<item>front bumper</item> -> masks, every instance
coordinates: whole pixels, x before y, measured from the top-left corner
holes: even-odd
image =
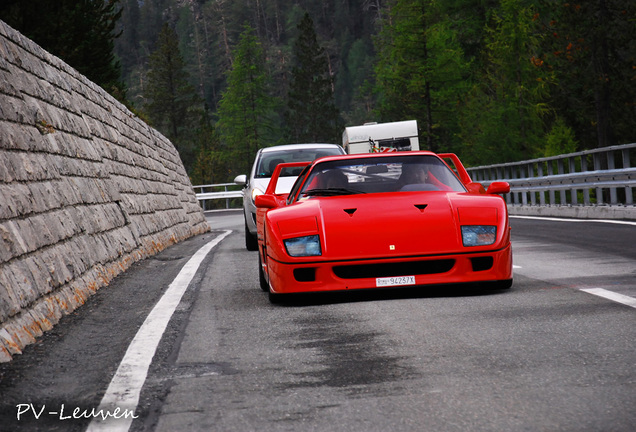
[[[510,244],[503,249],[476,253],[454,254],[439,256],[421,256],[396,259],[392,258],[365,260],[353,260],[333,262],[316,262],[297,264],[282,263],[268,258],[267,267],[271,290],[275,293],[293,293],[335,291],[378,288],[377,278],[404,276],[414,276],[415,283],[410,286],[417,286],[479,282],[503,281],[512,279],[512,250]]]

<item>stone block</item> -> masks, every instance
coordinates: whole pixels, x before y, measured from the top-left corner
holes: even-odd
[[[29,272],[35,284],[34,288],[39,294],[39,296],[50,293],[53,288],[47,265],[40,259],[42,258],[31,255],[23,259],[22,262],[24,266]]]
[[[51,284],[54,289],[65,285],[73,279],[73,275],[66,266],[65,261],[66,256],[75,252],[69,249],[68,244],[64,243],[47,249],[41,253],[41,261],[46,267]]]
[[[0,223],[0,242],[2,243],[0,248],[9,251],[9,259],[3,261],[7,261],[13,257],[17,257],[26,253],[29,251],[29,245],[22,239],[23,233],[20,232],[16,222],[12,220],[11,220]]]
[[[21,309],[28,307],[31,304],[39,297],[39,293],[37,290],[37,281],[34,280],[30,270],[23,260],[14,260],[9,264],[4,266],[4,270],[6,278]]]
[[[17,314],[21,309],[19,298],[15,291],[14,287],[11,284],[12,280],[9,279],[7,274],[8,264],[0,264],[0,286],[4,287],[0,291],[0,322],[4,322],[10,317]]]
[[[13,189],[18,191],[18,196],[28,197],[32,200],[34,211],[39,213],[53,210],[61,207],[60,198],[51,181],[46,181],[42,182],[34,182],[19,188],[17,186],[12,186]]]
[[[20,183],[8,184],[4,184],[0,183],[0,212],[0,220],[3,220],[18,217],[25,215],[34,211],[34,206],[33,204],[34,198],[31,193],[27,184]]]
[[[0,343],[4,349],[9,355],[14,354],[22,354],[21,347],[22,347],[18,340],[17,342],[5,327],[4,329],[0,329]]]
[[[7,225],[12,231],[15,240],[20,247],[24,252],[22,253],[28,253],[33,252],[38,249],[39,244],[38,237],[38,233],[35,229],[29,217],[25,219],[15,219],[7,223]]]
[[[30,229],[33,232],[35,248],[37,249],[41,249],[47,246],[54,244],[58,241],[48,228],[48,221],[51,217],[48,213],[46,214],[41,214],[32,216],[26,219],[31,226]]]

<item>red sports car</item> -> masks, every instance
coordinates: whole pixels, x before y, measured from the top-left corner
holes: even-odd
[[[279,171],[296,164],[280,164],[274,173],[266,194],[256,197],[260,284],[262,289],[268,291],[273,302],[281,299],[282,295],[293,293],[466,283],[481,283],[500,289],[512,286],[512,256],[507,206],[500,194],[510,192],[509,184],[501,182],[492,183],[487,191],[479,184],[473,183],[456,155],[418,151],[324,157],[307,164],[288,194],[274,194]],[[451,161],[454,171],[443,159]]]

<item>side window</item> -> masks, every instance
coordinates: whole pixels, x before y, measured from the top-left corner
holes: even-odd
[[[288,205],[296,200],[296,196],[301,187],[305,180],[309,171],[311,165],[307,165],[299,175],[290,192],[288,196],[287,203]]]

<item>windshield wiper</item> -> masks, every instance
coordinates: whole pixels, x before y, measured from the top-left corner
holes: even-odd
[[[304,192],[304,195],[311,196],[335,196],[339,195],[360,194],[364,194],[365,192],[352,189],[344,188],[328,188],[324,189],[311,189]]]

